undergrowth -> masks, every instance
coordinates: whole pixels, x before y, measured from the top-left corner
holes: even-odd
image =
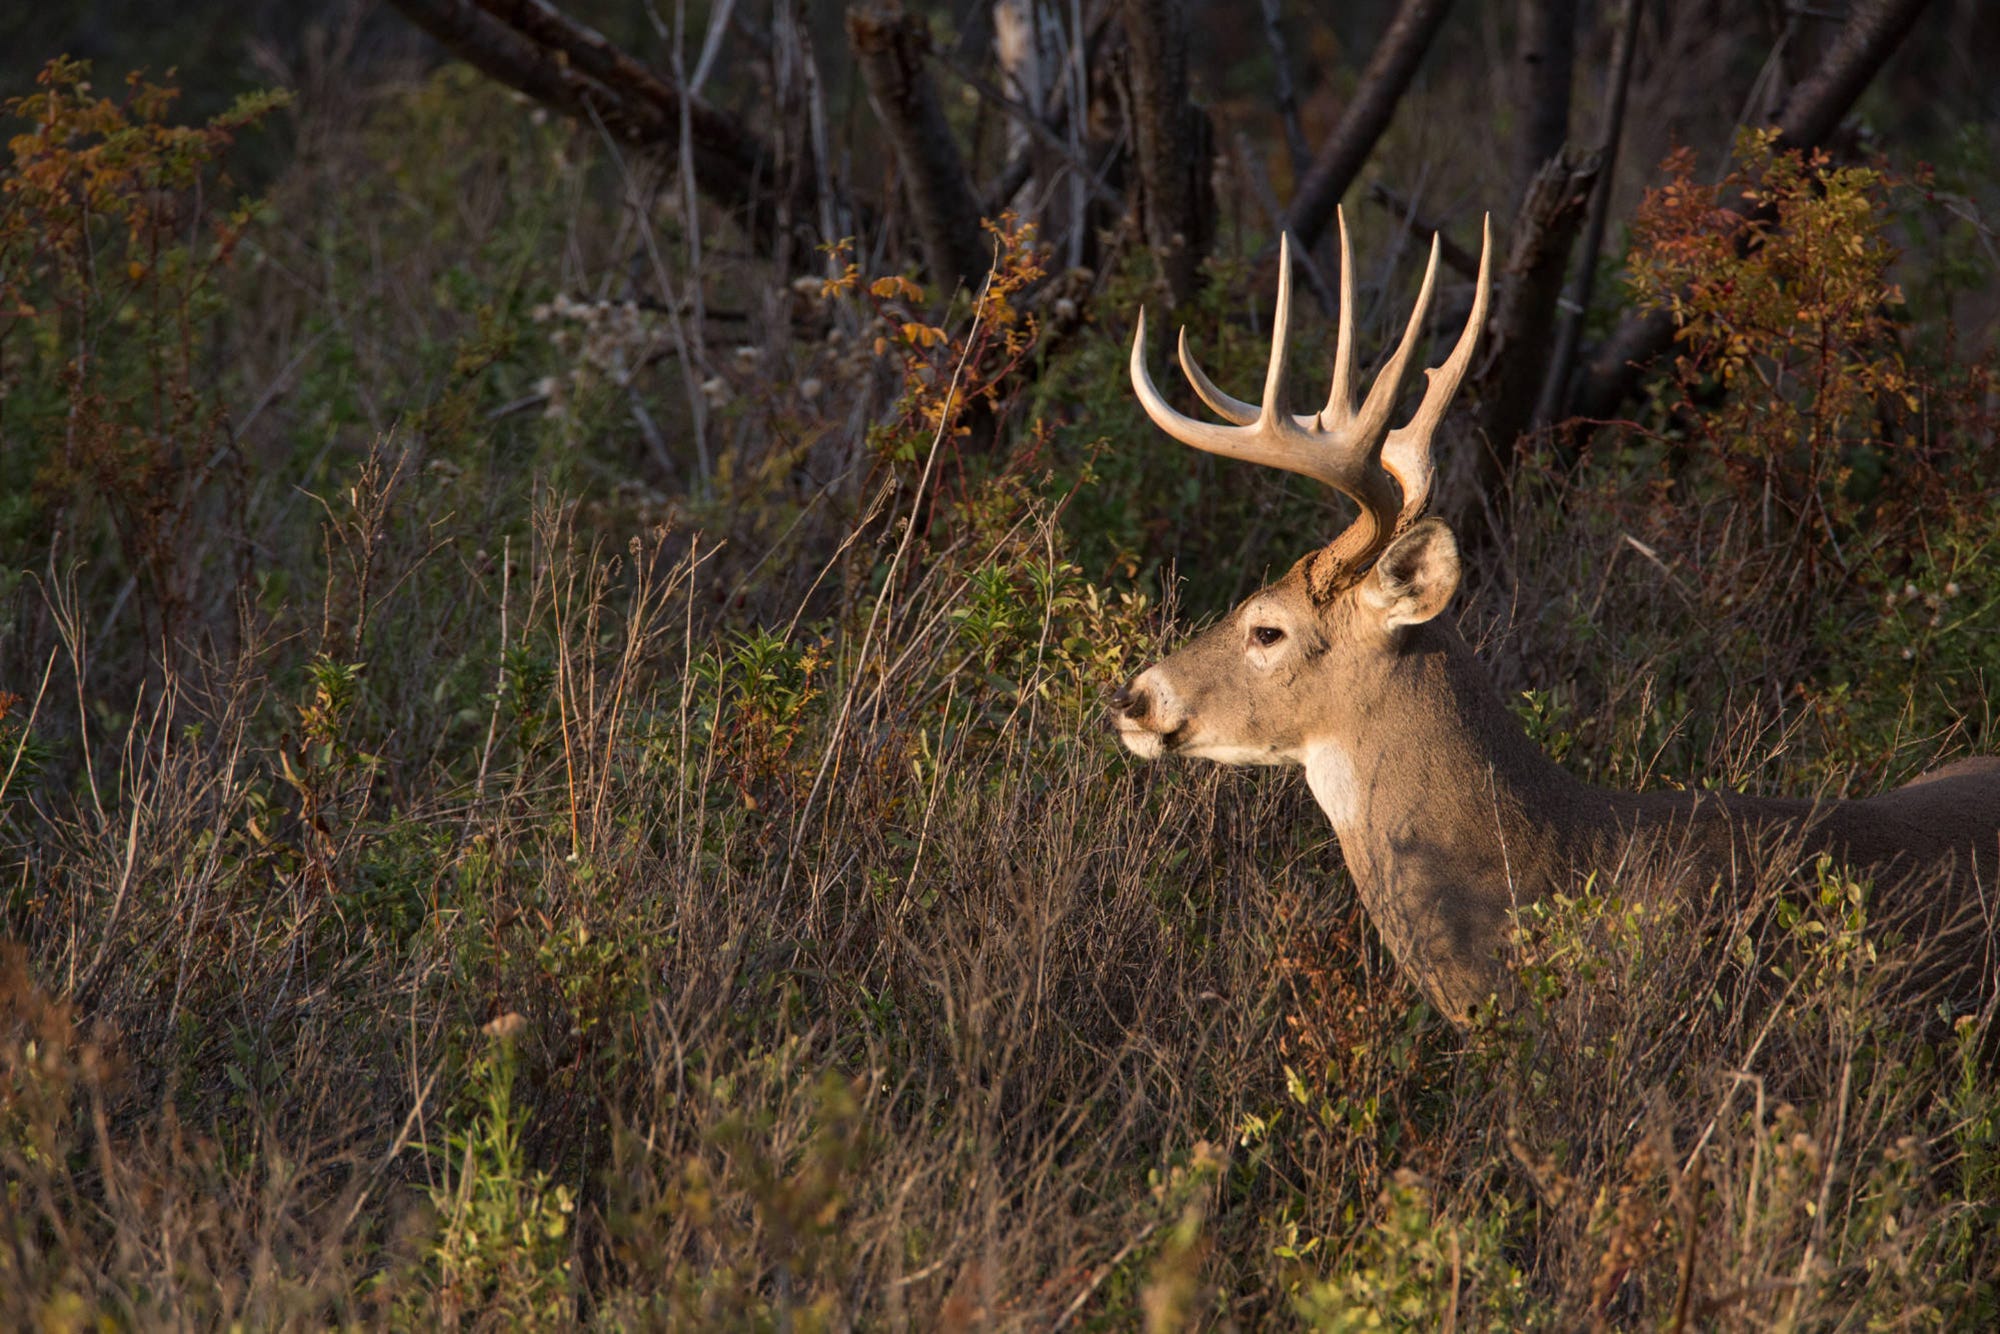
[[[140,83],[108,102],[62,63],[16,116],[0,241],[7,498],[0,505],[0,1117],[0,1308],[9,1324],[1051,1328],[1966,1327],[1995,1319],[2000,1139],[1990,1011],[1935,1013],[1897,987],[1923,950],[1882,931],[1870,887],[1776,851],[1755,904],[1667,913],[1613,874],[1519,922],[1520,1004],[1459,1035],[1431,1014],[1374,943],[1323,821],[1294,776],[1135,764],[1105,736],[1101,699],[1174,636],[1177,589],[1155,581],[1179,553],[1207,610],[1304,546],[1325,505],[1150,439],[1117,376],[1143,271],[1125,266],[1061,341],[1037,314],[1046,261],[1019,223],[996,223],[994,282],[954,301],[832,250],[824,277],[781,289],[740,256],[685,275],[671,261],[701,227],[662,182],[452,74],[390,92],[368,117],[320,125],[263,204],[230,197],[222,156],[275,102],[170,133],[167,94]],[[1767,191],[1784,244],[1741,249],[1685,167],[1653,213],[1641,276],[1722,272],[1642,430],[1604,433],[1578,468],[1524,473],[1465,612],[1539,743],[1597,782],[1867,791],[1995,738],[1984,708],[2000,616],[1986,363],[1935,367],[1896,343],[1888,179],[1749,149],[1730,183]],[[1256,376],[1260,338],[1225,323],[1211,362],[1226,381]],[[702,327],[666,283],[748,311]],[[1846,297],[1795,301],[1802,266]],[[543,184],[504,198],[485,183],[503,168]]]

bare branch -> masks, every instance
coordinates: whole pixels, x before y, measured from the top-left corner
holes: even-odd
[[[1316,245],[1340,202],[1390,122],[1395,109],[1451,7],[1451,0],[1404,0],[1363,73],[1355,93],[1336,128],[1319,149],[1309,171],[1295,193],[1286,224],[1295,241],[1308,250]]]

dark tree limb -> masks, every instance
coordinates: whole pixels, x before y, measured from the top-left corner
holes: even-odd
[[[1644,0],[1621,0],[1604,101],[1605,111],[1598,146],[1600,168],[1592,193],[1569,294],[1562,304],[1554,343],[1534,417],[1534,425],[1552,421],[1566,400],[1584,319],[1593,296],[1598,257],[1601,252],[1622,134],[1639,19],[1644,9]]]
[[[1545,355],[1573,248],[1599,168],[1597,154],[1564,147],[1547,162],[1530,185],[1513,226],[1509,254],[1500,278],[1501,291],[1487,363],[1489,379],[1483,397],[1482,424],[1488,443],[1483,479],[1489,489],[1506,480],[1518,437],[1531,423],[1546,365]]]
[[[1812,74],[1793,90],[1777,120],[1782,148],[1810,148],[1824,143],[1906,36],[1926,6],[1928,0],[1857,0],[1846,22]]]
[[[1140,213],[1144,236],[1161,263],[1174,302],[1189,300],[1201,283],[1201,266],[1214,239],[1215,211],[1212,176],[1212,132],[1206,115],[1191,100],[1187,76],[1187,25],[1182,0],[1122,0],[1121,9],[1130,49],[1131,112],[1140,188]]]
[[[1568,142],[1577,9],[1576,0],[1520,0],[1520,30],[1516,49],[1521,82],[1520,101],[1521,125],[1516,147],[1513,205],[1518,212],[1542,170]]]
[[[667,151],[678,150],[684,101],[698,182],[704,194],[740,218],[758,248],[769,252],[775,245],[782,215],[772,174],[775,155],[771,147],[739,120],[695,98],[686,98],[670,80],[627,54],[603,36],[541,0],[391,0],[398,10],[455,56],[496,80],[574,119],[602,124],[609,133],[634,146]],[[794,200],[791,217],[811,217],[810,200]],[[810,191],[811,174],[807,172],[799,188]]]
[[[890,141],[931,277],[941,285],[977,288],[989,268],[989,254],[982,234],[979,209],[958,147],[924,62],[931,48],[928,21],[893,5],[857,7],[847,12],[847,34],[874,109]]]
[[[1420,62],[1450,9],[1452,0],[1403,0],[1363,73],[1338,125],[1318,150],[1290,205],[1286,225],[1295,243],[1309,249],[1316,245],[1340,202],[1387,127]]]
[[[1813,73],[1794,89],[1777,121],[1779,149],[1802,150],[1821,146],[1914,25],[1928,0],[1856,0],[1845,23]],[[1671,346],[1676,328],[1668,311],[1629,315],[1592,356],[1570,406],[1570,415],[1592,418],[1607,418],[1635,391],[1647,367]]]

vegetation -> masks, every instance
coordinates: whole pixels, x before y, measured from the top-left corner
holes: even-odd
[[[1912,985],[1934,944],[1873,930],[1871,886],[1775,849],[1748,909],[1649,915],[1613,875],[1519,923],[1523,1005],[1459,1033],[1433,1016],[1372,940],[1326,824],[1295,775],[1134,763],[1105,736],[1101,698],[1170,640],[1329,529],[1325,498],[1158,441],[1122,379],[1134,307],[1162,291],[1154,256],[1115,245],[1085,289],[1018,216],[989,220],[990,277],[958,291],[834,236],[803,275],[734,240],[716,206],[608,137],[548,116],[460,68],[380,72],[371,98],[259,95],[186,122],[166,74],[120,83],[61,59],[9,102],[0,216],[0,1005],[0,1317],[12,1328],[313,1325],[844,1328],[1981,1328],[2000,1320],[2000,1089],[1994,1009],[1942,1013]],[[1440,503],[1479,552],[1460,613],[1541,745],[1602,783],[1869,793],[1953,755],[2000,749],[2000,479],[1992,350],[1957,329],[1993,292],[1989,126],[1931,165],[1793,150],[1761,133],[1659,167],[1601,311],[1672,309],[1680,335],[1629,417],[1534,436],[1501,491],[1474,494],[1468,432]],[[1255,383],[1265,341],[1240,322],[1261,236],[1245,236],[1179,310],[1220,383]],[[1389,253],[1394,219],[1351,208],[1360,252]],[[277,142],[284,162],[248,187],[230,171]],[[1413,263],[1364,285],[1405,294]]]

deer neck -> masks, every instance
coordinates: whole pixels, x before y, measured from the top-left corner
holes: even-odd
[[[1546,894],[1583,829],[1586,788],[1536,749],[1493,687],[1483,668],[1454,629],[1434,623],[1415,627],[1372,711],[1351,737],[1309,743],[1304,756],[1308,784],[1336,832],[1363,903],[1383,940],[1454,1020],[1498,985],[1497,953],[1504,942],[1509,908]]]

